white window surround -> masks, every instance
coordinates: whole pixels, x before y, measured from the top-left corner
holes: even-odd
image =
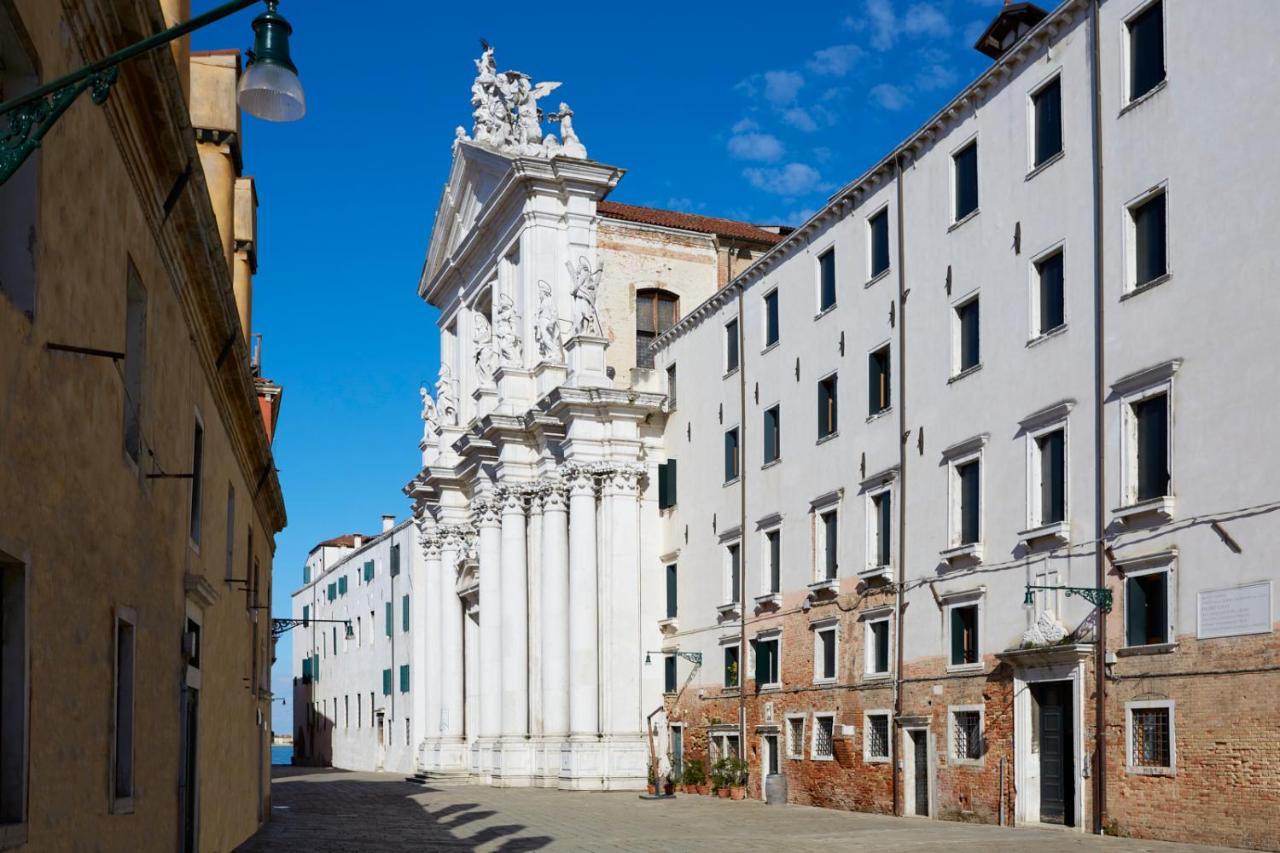
[[[736,546],[738,555],[739,584],[741,584],[741,573],[743,568],[742,549],[742,540],[740,534],[736,532],[734,534],[721,540],[722,555],[722,595],[720,609],[729,608],[735,610],[742,605],[733,599],[738,590],[733,589],[732,547]]]
[[[840,648],[840,636],[839,623],[836,616],[811,622],[809,626],[813,637],[813,684],[835,684],[839,678]],[[822,646],[822,634],[830,632],[833,644],[833,659],[835,663],[835,673],[831,676],[824,676],[822,672],[823,663]]]
[[[1057,241],[1030,257],[1028,263],[1028,346],[1043,339],[1055,336],[1065,330],[1069,324],[1069,318],[1067,313],[1068,301],[1066,297],[1065,238]],[[1064,286],[1063,323],[1056,328],[1043,333],[1039,330],[1040,316],[1040,280],[1039,265],[1057,254],[1062,254],[1064,262]]]
[[[1175,700],[1141,700],[1125,702],[1125,737],[1126,773],[1139,775],[1176,776],[1176,733]],[[1136,766],[1134,762],[1133,747],[1133,710],[1162,708],[1167,710],[1169,727],[1168,732],[1169,765],[1165,767]]]
[[[803,759],[805,750],[805,740],[807,728],[807,714],[785,714],[786,736],[786,758],[791,759]],[[794,722],[799,722],[800,726],[797,737],[793,731]]]
[[[810,739],[810,755],[812,761],[834,761],[834,743],[836,736],[835,711],[814,711],[812,733]],[[820,721],[825,719],[830,720],[831,742],[831,755],[819,755],[817,751],[817,744]]]
[[[961,325],[959,315],[959,310],[974,302],[980,302],[981,293],[980,288],[974,288],[951,301],[951,359],[949,380],[956,380],[982,369],[981,331],[979,331],[979,358],[976,364],[964,369],[960,368],[962,346]],[[981,330],[981,307],[979,303],[979,327]]]
[[[982,196],[979,184],[978,204],[973,211],[958,219],[955,217],[957,180],[956,169],[956,155],[962,152],[972,143],[977,143],[979,132],[975,129],[948,152],[948,171],[949,203],[948,214],[949,230],[956,228],[979,214],[981,210]],[[981,178],[981,169],[979,164],[979,182]]]
[[[810,528],[812,547],[811,579],[810,589],[815,591],[823,589],[837,589],[843,536],[842,531],[843,513],[842,509],[844,490],[838,489],[811,500],[810,505]],[[830,511],[836,512],[836,553],[837,579],[826,579],[826,562],[825,537],[821,518]]]
[[[1063,73],[1063,66],[1058,64],[1029,89],[1026,98],[1027,134],[1027,178],[1033,177],[1065,156],[1067,139],[1065,110],[1061,111],[1062,131],[1061,136],[1062,146],[1060,151],[1046,159],[1043,163],[1036,164],[1035,159],[1036,137],[1035,98],[1055,82],[1061,80]]]
[[[753,677],[756,671],[755,644],[762,642],[777,642],[776,664],[777,680],[757,685],[758,690],[775,690],[780,688],[782,682],[781,675],[783,650],[781,641],[782,635],[782,628],[771,628],[760,631],[751,639],[755,641],[750,650],[750,671]]]
[[[898,534],[896,522],[899,510],[896,489],[897,465],[890,469],[864,481],[862,485],[864,495],[865,521],[865,539],[866,545],[863,571],[859,573],[862,577],[875,576],[891,576],[896,560],[898,549]],[[881,495],[888,495],[890,502],[890,521],[889,562],[881,565],[877,558],[880,532],[876,501]]]
[[[722,374],[726,377],[733,374],[741,367],[742,359],[742,339],[741,328],[736,314],[723,324],[723,332],[721,349],[722,361]],[[729,343],[731,326],[735,326],[735,345],[737,349],[737,365],[731,368],[729,364]]]
[[[1123,238],[1125,269],[1122,298],[1148,290],[1170,279],[1173,274],[1169,224],[1172,212],[1169,202],[1168,179],[1151,186],[1125,202],[1121,225],[1124,229]],[[1139,207],[1161,194],[1165,195],[1165,256],[1166,268],[1165,273],[1150,281],[1139,285],[1136,280],[1137,274],[1136,233],[1133,212]]]
[[[782,310],[780,294],[780,288],[776,285],[763,293],[760,298],[760,339],[762,342],[761,353],[772,351],[781,341],[782,333]],[[777,296],[779,323],[779,331],[778,340],[772,343],[768,343],[768,300],[770,296]]]
[[[736,636],[731,639],[722,637],[719,643],[721,651],[721,676],[720,680],[722,688],[727,691],[731,690],[735,691],[740,689],[743,682],[743,659],[739,640]],[[737,684],[733,685],[726,684],[724,679],[726,666],[725,657],[728,648],[738,649],[738,665]]]
[[[889,232],[889,262],[887,267],[879,273],[872,273],[872,266],[874,257],[873,234],[871,224],[874,219],[882,213],[888,216],[889,201],[887,200],[866,214],[863,228],[864,234],[866,265],[866,287],[889,274],[893,268],[893,234],[891,228]],[[886,218],[886,225],[893,224]]]
[[[975,589],[942,594],[942,651],[946,672],[967,672],[981,670],[985,667],[984,657],[982,651],[986,641],[985,614],[985,606],[986,586],[981,586]],[[977,661],[973,663],[953,664],[951,660],[951,617],[953,608],[977,605],[977,621],[978,647]]]
[[[780,604],[783,580],[782,575],[781,532],[781,515],[775,514],[757,522],[758,540],[760,549],[758,594],[755,599],[757,603],[765,603],[776,598]],[[777,533],[779,538],[779,591],[770,590],[771,580],[771,551],[769,537],[770,533]]]
[[[1119,607],[1123,621],[1123,643],[1118,653],[1131,649],[1147,651],[1166,647],[1174,643],[1177,636],[1176,613],[1178,575],[1177,571],[1178,549],[1172,548],[1158,553],[1137,556],[1115,561],[1113,565],[1123,579],[1121,597],[1127,597],[1128,579],[1162,573],[1168,575],[1165,595],[1166,643],[1133,647],[1128,645],[1128,613],[1127,598]]]
[[[863,675],[865,680],[891,678],[894,663],[893,656],[894,641],[893,612],[892,607],[882,607],[861,613],[860,619],[863,623],[864,647],[864,662]],[[872,626],[879,623],[887,624],[886,642],[888,646],[888,668],[883,672],[875,670],[875,647]]]
[[[1026,453],[1026,528],[1019,533],[1020,540],[1029,546],[1041,541],[1050,541],[1064,544],[1069,541],[1071,505],[1071,479],[1069,475],[1072,449],[1068,415],[1075,404],[1075,400],[1064,400],[1038,412],[1020,422],[1025,439]],[[1042,475],[1040,438],[1060,430],[1064,433],[1064,518],[1062,522],[1042,523]]]
[[[1123,99],[1121,114],[1128,111],[1131,107],[1144,102],[1164,89],[1168,82],[1168,57],[1167,26],[1162,28],[1162,39],[1164,43],[1165,71],[1165,78],[1150,90],[1135,98],[1130,98],[1131,86],[1131,47],[1129,35],[1129,26],[1132,21],[1162,0],[1142,0],[1120,21],[1120,42],[1122,46],[1122,54],[1119,72],[1121,76],[1120,82]]]
[[[1120,493],[1117,508],[1111,511],[1120,519],[1147,512],[1156,512],[1171,518],[1174,510],[1174,482],[1173,478],[1174,434],[1173,428],[1174,409],[1173,380],[1181,365],[1183,359],[1177,358],[1130,374],[1111,385],[1111,397],[1119,401],[1121,460]],[[1169,495],[1141,503],[1137,503],[1137,451],[1136,420],[1133,414],[1133,406],[1137,403],[1162,394],[1167,396],[1167,464],[1170,477]]]
[[[826,308],[822,308],[822,286],[821,259],[827,252],[836,250],[836,241],[833,235],[821,244],[817,245],[811,249],[812,265],[814,280],[814,320],[819,319],[832,311],[839,306],[839,279],[838,270],[835,276],[836,293],[832,304]],[[840,254],[836,253],[834,257],[838,263]]]
[[[986,500],[984,450],[989,438],[989,433],[983,433],[952,445],[942,452],[942,456],[948,467],[948,516],[949,520],[948,547],[939,554],[942,558],[949,561],[965,558],[981,560],[983,551],[982,546],[985,537],[984,506]],[[979,462],[979,537],[975,543],[960,544],[961,532],[961,511],[958,467],[975,460]]]
[[[891,743],[893,735],[892,713],[891,709],[876,708],[864,710],[863,719],[863,761],[868,764],[883,763],[888,764],[891,760],[892,748]],[[888,722],[886,729],[886,755],[873,755],[871,751],[871,739],[873,731],[871,718],[883,716]]]
[[[887,416],[893,409],[894,396],[892,386],[894,374],[895,349],[892,337],[881,340],[866,350],[865,355],[868,365],[872,356],[882,351],[887,351],[889,367],[889,404],[879,411],[873,414],[868,414],[865,420],[868,424]],[[868,401],[870,390],[868,387]],[[868,384],[871,379],[868,375]]]
[[[970,705],[949,705],[947,713],[947,748],[948,764],[955,766],[983,766],[985,762],[985,706],[980,704]],[[979,721],[978,735],[979,739],[979,758],[973,758],[957,757],[955,733],[956,723],[956,715],[961,712],[977,712]]]

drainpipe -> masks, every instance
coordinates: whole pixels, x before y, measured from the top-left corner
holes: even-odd
[[[746,674],[748,655],[745,612],[747,564],[746,555],[747,506],[746,491],[746,424],[747,420],[746,391],[744,288],[738,283],[737,295],[740,412],[739,431],[739,492],[740,496],[739,583],[740,648],[739,655],[739,704],[740,758],[745,761],[748,754],[748,745],[746,728]]]
[[[1094,495],[1095,527],[1095,587],[1106,587],[1106,562],[1103,538],[1105,525],[1105,429],[1104,411],[1105,389],[1104,290],[1104,221],[1100,65],[1099,0],[1092,0],[1090,7],[1090,71],[1092,95],[1093,203],[1094,235],[1094,432],[1095,446]],[[1095,646],[1095,748],[1096,762],[1093,797],[1093,830],[1096,835],[1104,832],[1106,812],[1106,744],[1105,663],[1107,643],[1107,615],[1100,607],[1096,609],[1097,619]]]
[[[901,817],[901,774],[897,725],[902,713],[904,638],[903,620],[905,608],[904,593],[907,547],[906,522],[907,466],[906,373],[906,289],[902,157],[900,152],[895,158],[895,164],[898,284],[898,311],[897,315],[899,360],[897,374],[899,447],[898,496],[898,565],[897,569],[895,635],[896,657],[894,695],[894,722],[891,728],[890,756],[892,769],[893,813]]]

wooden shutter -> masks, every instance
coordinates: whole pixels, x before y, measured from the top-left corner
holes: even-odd
[[[833,629],[822,632],[823,674],[824,678],[834,678],[836,675],[836,637],[835,630]]]
[[[877,504],[878,516],[877,520],[878,526],[878,551],[877,555],[878,565],[888,565],[890,561],[891,525],[891,513],[890,493],[886,491],[880,495]]]
[[[837,550],[837,514],[834,510],[822,517],[824,528],[825,560],[826,579],[834,579],[838,573]]]
[[[780,592],[780,534],[777,530],[769,532],[768,537],[770,564],[769,568],[770,574],[770,592]]]
[[[738,324],[737,320],[733,320],[725,326],[726,341],[726,370],[731,371],[739,367]]]
[[[1061,89],[1060,80],[1055,80],[1035,95],[1035,164],[1039,166],[1062,150]]]
[[[965,636],[966,632],[963,615],[964,608],[952,608],[951,613],[951,665],[960,665],[966,663],[965,654]]]
[[[1168,494],[1168,473],[1167,396],[1159,395],[1137,403],[1134,408],[1137,425],[1138,500],[1152,499]]]
[[[666,566],[666,616],[670,619],[676,618],[677,614],[678,592],[678,565],[673,563]]]
[[[1045,436],[1039,440],[1041,463],[1041,514],[1040,523],[1047,524],[1063,521],[1065,517],[1065,432],[1056,431]]]
[[[779,313],[778,292],[775,290],[765,297],[766,315],[766,346],[771,345],[779,340]]]
[[[1045,333],[1061,326],[1064,322],[1064,257],[1061,252],[1041,262],[1038,266],[1040,285],[1039,299],[1040,319],[1040,333]]]
[[[394,577],[400,574],[400,544],[392,544],[390,551],[390,576]]]
[[[308,627],[310,610],[309,605],[304,605],[302,612],[303,627]]]
[[[971,544],[979,541],[980,535],[979,503],[980,499],[980,469],[977,460],[960,466],[959,474],[961,489],[961,544]]]
[[[1164,275],[1167,269],[1166,220],[1166,195],[1162,192],[1133,210],[1135,233],[1136,284],[1141,285],[1152,281]]]
[[[410,598],[407,594],[402,597],[402,630],[407,633],[410,629]]]
[[[385,632],[386,636],[392,636],[393,632],[393,625],[394,621],[393,616],[393,608],[392,603],[389,601],[385,603]]]
[[[876,672],[888,672],[889,666],[888,621],[881,621],[872,624],[874,643],[874,664]]]
[[[889,256],[889,238],[887,209],[876,215],[870,222],[872,253],[871,276],[873,278],[888,269],[890,263]]]
[[[978,177],[977,144],[976,141],[954,156],[955,187],[955,207],[954,218],[958,221],[978,208]]]
[[[1168,575],[1163,573],[1144,576],[1147,599],[1147,642],[1154,644],[1169,642],[1167,630],[1167,591]]]
[[[410,686],[410,669],[408,663],[400,666],[399,674],[400,686],[400,692],[405,693],[409,692]]]
[[[1141,582],[1141,578],[1131,578],[1126,579],[1125,589],[1126,603],[1126,645],[1131,646],[1138,646],[1147,644],[1148,631],[1147,621],[1148,605],[1146,590]]]
[[[383,670],[382,675],[383,680],[382,691],[383,695],[390,695],[392,691],[392,670],[388,668]]]
[[[961,371],[980,364],[980,300],[974,299],[959,309],[961,344]]]
[[[823,254],[819,259],[820,267],[820,310],[824,310],[834,305],[836,301],[835,255],[834,248]]]
[[[677,658],[673,655],[667,655],[664,659],[664,692],[669,693],[675,693],[677,686]]]

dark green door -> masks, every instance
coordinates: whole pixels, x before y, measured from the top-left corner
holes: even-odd
[[[1036,686],[1036,696],[1038,700],[1040,741],[1040,818],[1041,822],[1074,825],[1074,812],[1073,761],[1071,715],[1069,684],[1050,683]]]

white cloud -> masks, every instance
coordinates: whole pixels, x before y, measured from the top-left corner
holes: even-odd
[[[810,133],[818,130],[818,125],[808,109],[797,106],[785,110],[782,114],[782,120],[789,125],[803,132]]]
[[[830,160],[833,152],[830,148],[823,146],[813,148],[812,153],[815,159],[820,163],[824,163]]]
[[[750,118],[744,117],[732,126],[732,132],[736,134],[759,129],[758,123],[754,120]]]
[[[805,81],[803,76],[797,72],[783,70],[765,72],[763,76],[764,82],[764,96],[768,101],[776,106],[782,106],[793,102]]]
[[[890,0],[866,0],[862,17],[847,16],[844,25],[855,31],[870,31],[870,45],[878,51],[890,50],[901,36],[942,38],[951,35],[951,26],[944,12],[934,2],[918,2],[913,4],[900,16],[896,13]]]
[[[909,97],[906,91],[899,87],[892,84],[883,83],[872,87],[868,94],[870,99],[886,110],[897,111],[905,107],[909,101]]]
[[[949,36],[952,32],[950,24],[945,14],[932,3],[922,2],[910,6],[902,20],[902,27],[905,33],[912,36],[926,36],[936,38],[943,38]]]
[[[843,77],[853,69],[854,65],[864,58],[866,54],[862,48],[855,44],[842,44],[818,50],[805,65],[812,72],[821,76]]]
[[[870,27],[872,32],[871,39],[872,46],[879,50],[886,50],[893,46],[897,33],[897,24],[896,17],[889,0],[867,0],[865,8],[866,14],[866,26]]]
[[[955,83],[957,74],[949,68],[940,64],[934,64],[921,67],[915,76],[915,88],[926,91],[949,87]]]
[[[781,158],[784,151],[783,143],[776,137],[769,133],[748,132],[737,133],[728,140],[728,148],[730,155],[738,159],[768,162],[774,162]]]
[[[821,179],[820,173],[810,166],[800,163],[790,163],[778,168],[748,168],[743,171],[743,175],[752,186],[762,191],[774,194],[793,197],[806,194],[820,187]]]

